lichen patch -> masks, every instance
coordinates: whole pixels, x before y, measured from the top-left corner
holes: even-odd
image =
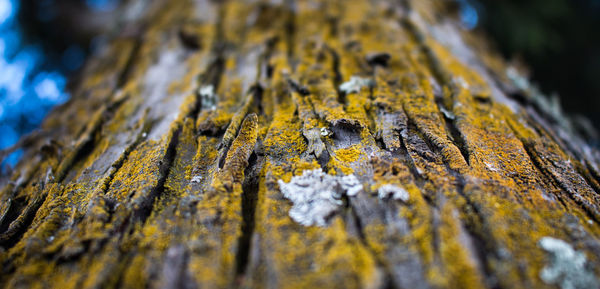
[[[563,289],[593,288],[598,281],[591,271],[586,266],[587,259],[584,253],[574,250],[572,246],[566,242],[562,240],[549,237],[542,237],[539,242],[539,246],[550,253],[550,263],[541,270],[540,277],[543,281],[549,284],[557,284]]]
[[[198,90],[198,92],[199,96],[200,94],[202,107],[206,109],[214,110],[216,109],[217,97],[214,91],[214,89],[213,85],[206,85],[201,87]]]
[[[351,76],[350,80],[341,84],[339,87],[340,90],[347,94],[354,93],[359,93],[362,88],[365,87],[373,87],[374,85],[374,81],[370,79],[356,76]]]
[[[399,200],[405,202],[409,201],[409,193],[404,189],[400,187],[390,184],[386,184],[379,187],[378,192],[378,197],[381,199],[387,199],[391,197],[394,200]]]
[[[312,170],[305,170],[301,176],[294,176],[288,184],[278,179],[279,186],[282,193],[285,197],[293,202],[293,206],[290,210],[289,214],[292,219],[301,224],[307,226],[317,225],[322,227],[328,224],[327,220],[336,212],[343,203],[342,198],[345,196],[354,197],[364,188],[355,175],[335,176],[324,173],[321,168]]]

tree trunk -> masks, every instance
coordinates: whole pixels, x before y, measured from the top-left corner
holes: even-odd
[[[0,195],[0,285],[9,288],[150,288],[598,288],[600,253],[600,154],[577,135],[568,119],[486,46],[481,37],[463,31],[444,1],[405,0],[401,1],[161,1],[130,1],[110,41],[90,60],[72,90],[72,100],[52,112],[38,133],[28,138],[26,154]]]

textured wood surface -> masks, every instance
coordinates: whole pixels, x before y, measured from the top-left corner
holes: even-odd
[[[7,288],[568,288],[597,288],[600,269],[600,154],[578,137],[568,120],[475,35],[462,31],[443,1],[309,0],[305,1],[155,1],[131,1],[107,46],[89,61],[72,91],[73,99],[50,114],[39,133],[28,140],[26,154],[0,195],[0,286]],[[319,184],[335,193],[327,203],[331,210],[316,213],[320,201],[309,199],[305,204],[312,212],[289,216],[295,204],[281,192],[288,183],[290,196]],[[308,173],[320,171],[330,183],[311,182]],[[359,193],[351,193],[345,186],[357,178]],[[304,173],[309,185],[293,187]]]

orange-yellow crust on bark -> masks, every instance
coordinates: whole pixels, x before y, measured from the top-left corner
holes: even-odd
[[[589,274],[600,274],[600,190],[599,155],[542,107],[512,99],[505,88],[513,84],[506,74],[509,66],[476,35],[460,30],[442,1],[312,0],[282,1],[181,1],[155,1],[130,25],[137,34],[116,36],[86,67],[70,101],[50,114],[42,127],[55,142],[42,138],[29,150],[0,194],[0,287],[17,288],[179,287],[192,282],[203,288],[556,288],[539,277],[552,258],[537,243],[544,237],[560,238],[586,257]],[[293,177],[318,167],[330,175],[355,175],[364,188],[357,196],[343,196],[339,209],[328,218],[328,227],[302,226],[288,216],[292,203],[281,194],[277,181],[290,182]],[[408,198],[402,201],[378,196],[378,189],[387,184],[406,190]],[[366,82],[354,92],[342,89],[354,76]]]

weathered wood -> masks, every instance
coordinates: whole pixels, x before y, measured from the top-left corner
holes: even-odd
[[[232,288],[597,288],[600,269],[600,153],[579,138],[563,115],[544,101],[516,72],[491,51],[479,37],[461,30],[442,1],[190,1],[162,1],[141,5],[134,0],[125,8],[120,29],[105,48],[88,62],[69,102],[50,113],[39,133],[27,139],[26,154],[0,195],[0,283],[3,287],[86,288]]]

